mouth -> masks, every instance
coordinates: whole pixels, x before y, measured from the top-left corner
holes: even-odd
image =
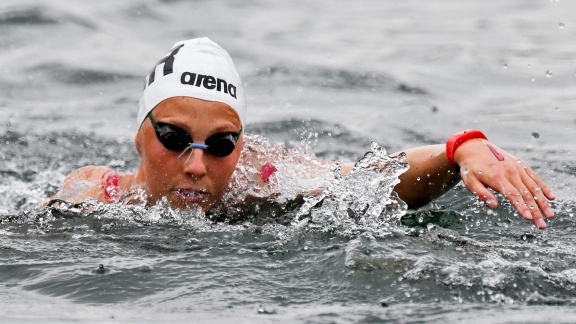
[[[195,189],[176,189],[175,188],[174,193],[177,199],[187,204],[198,204],[204,201],[206,201],[207,195],[206,191]]]

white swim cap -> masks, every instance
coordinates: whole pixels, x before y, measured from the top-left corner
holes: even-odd
[[[207,38],[196,38],[176,43],[171,49],[150,72],[146,78],[145,87],[138,105],[138,112],[137,121],[140,126],[148,114],[163,100],[173,97],[184,96],[225,103],[235,110],[240,118],[243,127],[245,126],[246,106],[244,86],[229,54],[216,43]]]

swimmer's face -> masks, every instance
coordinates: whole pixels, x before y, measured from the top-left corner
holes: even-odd
[[[181,157],[181,151],[173,151],[164,147],[157,137],[150,119],[146,118],[136,136],[136,145],[141,161],[136,180],[145,183],[149,197],[152,203],[166,197],[172,208],[184,209],[199,205],[207,212],[223,195],[228,188],[229,182],[238,161],[243,145],[243,140],[241,135],[233,152],[229,156],[219,157],[200,149],[187,150]],[[216,134],[229,132],[236,133],[241,130],[241,122],[235,111],[224,103],[208,101],[187,97],[175,97],[164,100],[155,107],[152,114],[157,123],[171,124],[180,128],[189,134],[192,138],[194,143],[205,143],[206,139]]]

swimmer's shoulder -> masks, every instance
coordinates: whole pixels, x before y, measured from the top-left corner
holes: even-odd
[[[110,168],[101,166],[95,166],[89,165],[91,166],[85,166],[77,169],[72,172],[66,177],[65,181],[75,181],[80,179],[90,181],[96,182],[100,182],[100,180],[104,173],[112,171]]]
[[[108,174],[116,174],[116,172],[109,168],[100,166],[85,166],[71,172],[64,180],[61,190],[56,193],[50,200],[63,200],[72,203],[79,203],[91,198],[104,202],[108,202],[109,197],[106,197],[105,191],[102,185],[102,179]]]
[[[64,185],[68,184],[73,185],[79,183],[89,183],[94,185],[94,187],[101,189],[102,179],[108,175],[118,175],[115,171],[107,167],[99,166],[85,166],[71,172],[64,180]]]

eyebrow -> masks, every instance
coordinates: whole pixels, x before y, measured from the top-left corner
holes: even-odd
[[[240,125],[240,130],[238,131],[231,131],[223,130],[229,126],[236,128],[238,126],[231,124],[233,123],[228,124],[228,122],[225,126],[224,124],[216,126],[215,129],[217,130],[214,134],[228,133],[241,134],[243,131],[243,125]],[[153,127],[156,129],[158,128],[158,123],[171,125],[172,126],[177,127],[185,131],[191,135],[188,131],[185,130],[185,128],[179,125],[172,122],[158,121],[153,117],[152,113],[151,111],[148,115]],[[214,136],[212,135],[211,135],[207,137],[209,137]]]

